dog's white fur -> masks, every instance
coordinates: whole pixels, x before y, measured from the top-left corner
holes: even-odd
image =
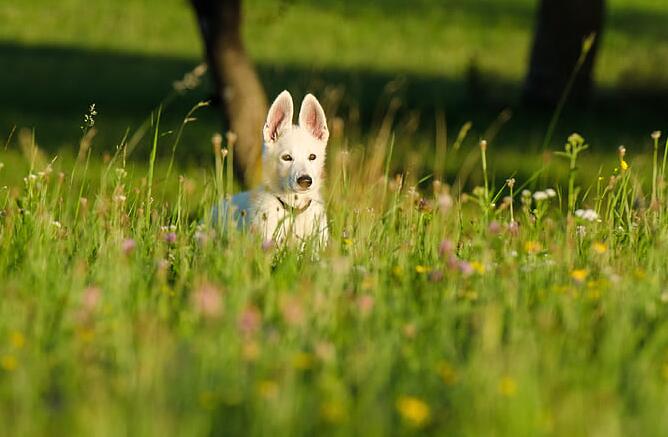
[[[253,191],[241,193],[233,197],[232,202],[243,225],[250,226],[251,231],[260,233],[265,241],[273,240],[278,243],[291,240],[303,241],[313,235],[321,245],[327,244],[328,236],[328,228],[326,212],[320,192],[326,155],[326,148],[329,135],[324,111],[316,98],[308,93],[303,100],[299,114],[299,125],[293,125],[293,102],[289,91],[282,91],[271,105],[263,131],[264,146],[262,164],[262,186]],[[310,186],[306,187],[306,176],[312,181]]]

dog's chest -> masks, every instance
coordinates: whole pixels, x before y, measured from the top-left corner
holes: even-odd
[[[282,240],[289,236],[299,239],[304,239],[314,235],[325,233],[327,228],[326,217],[324,209],[319,202],[313,201],[306,207],[302,210],[284,206],[278,199],[276,199],[271,196],[264,196],[260,195],[259,201],[256,205],[253,220],[253,227],[261,232],[267,238],[273,238],[277,240]]]

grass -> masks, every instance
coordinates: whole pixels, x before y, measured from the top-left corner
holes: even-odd
[[[206,218],[216,197],[230,188],[223,174],[210,170],[197,179],[178,177],[159,162],[151,160],[152,180],[141,165],[135,179],[122,146],[104,162],[92,158],[88,146],[76,157],[53,161],[30,141],[24,147],[25,179],[2,189],[0,232],[0,388],[1,420],[19,435],[62,434],[200,435],[221,434],[446,434],[549,435],[553,434],[662,435],[668,430],[662,407],[668,399],[668,293],[665,289],[667,230],[664,139],[655,139],[657,152],[647,159],[653,175],[619,157],[591,186],[576,180],[585,139],[573,134],[552,165],[571,176],[567,192],[548,177],[546,191],[526,192],[523,178],[503,185],[485,176],[485,185],[464,193],[439,181],[418,185],[415,172],[387,173],[387,167],[367,164],[388,162],[391,144],[379,138],[371,154],[348,146],[334,129],[329,156],[330,181],[326,195],[332,231],[331,244],[321,253],[269,245],[252,235],[211,226]],[[495,159],[495,150],[486,146],[469,151],[483,157],[479,169]],[[155,145],[163,138],[156,118],[152,129]],[[7,162],[0,171],[16,171],[21,165]]]
[[[668,245],[666,137],[652,138],[648,133],[665,123],[664,114],[638,97],[638,90],[653,82],[652,97],[661,96],[666,55],[665,4],[652,0],[610,1],[610,21],[597,74],[604,89],[594,110],[577,112],[567,106],[547,152],[539,152],[547,120],[516,109],[495,119],[516,97],[529,41],[534,3],[525,0],[461,2],[450,0],[441,9],[426,0],[384,8],[372,2],[247,2],[246,40],[269,90],[317,91],[331,122],[326,199],[333,238],[323,252],[271,246],[254,235],[214,227],[207,221],[214,201],[234,189],[228,157],[211,153],[211,135],[219,130],[215,110],[196,108],[197,122],[182,125],[191,108],[208,97],[208,84],[176,96],[171,84],[199,62],[199,42],[184,2],[142,1],[110,2],[93,7],[79,0],[63,0],[46,8],[41,0],[0,4],[0,51],[2,90],[0,160],[0,422],[14,435],[217,435],[410,434],[499,435],[665,435],[668,425],[663,407],[668,399],[668,297],[665,255]],[[97,104],[93,119],[81,119],[92,101]],[[622,93],[632,75],[633,97]],[[470,119],[474,127],[464,135],[460,129]]]

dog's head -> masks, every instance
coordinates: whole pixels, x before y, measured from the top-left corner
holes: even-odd
[[[271,105],[263,131],[265,147],[263,157],[263,178],[265,183],[272,191],[284,194],[287,198],[306,199],[315,197],[319,192],[325,160],[327,142],[329,137],[325,114],[318,100],[312,94],[307,94],[303,100],[299,114],[299,125],[293,125],[293,102],[289,91],[283,91]]]

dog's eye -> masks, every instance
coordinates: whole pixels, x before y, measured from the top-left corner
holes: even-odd
[[[312,161],[316,159],[316,155],[314,154],[310,154],[308,158],[311,162]]]
[[[291,155],[287,154],[286,154],[281,157],[281,159],[284,161],[292,161],[293,159]]]

